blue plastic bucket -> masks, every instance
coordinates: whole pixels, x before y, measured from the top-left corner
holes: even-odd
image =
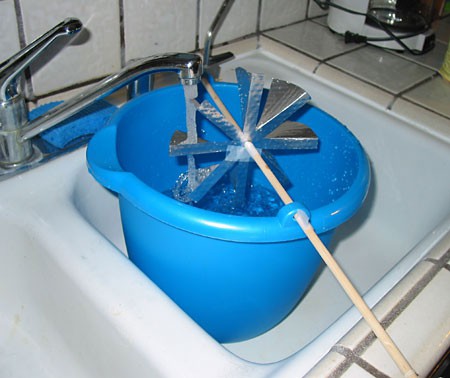
[[[185,106],[182,86],[174,86],[151,92],[133,100],[122,107],[113,118],[110,125],[96,134],[88,146],[87,157],[90,172],[105,187],[118,193],[125,238],[130,259],[192,318],[219,342],[231,342],[249,339],[267,331],[281,321],[292,311],[310,284],[321,262],[319,256],[292,217],[299,205],[295,203],[284,207],[274,217],[254,217],[227,215],[201,209],[179,202],[164,194],[174,186],[180,174],[188,169],[186,161],[168,155],[169,142],[175,129],[185,130]],[[320,139],[319,151],[275,154],[277,161],[294,185],[288,191],[294,199],[302,202],[309,211],[312,223],[325,245],[329,244],[334,229],[347,220],[359,209],[366,195],[370,179],[369,165],[363,149],[353,135],[335,119],[315,107],[306,105],[289,119],[304,123],[313,129]],[[216,90],[236,119],[240,119],[237,86],[233,84],[215,84]],[[203,120],[199,128],[207,140],[217,140],[223,137],[208,121]],[[252,182],[271,187],[256,168],[252,176]],[[208,98],[207,94],[200,92],[200,97]]]

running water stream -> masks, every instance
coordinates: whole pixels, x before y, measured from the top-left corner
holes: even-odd
[[[198,96],[198,89],[197,85],[188,85],[184,84],[183,86],[185,99],[186,117],[187,136],[186,143],[190,144],[194,144],[198,142],[198,138],[196,122],[196,109],[192,101]],[[188,186],[187,191],[191,192],[198,186],[197,179],[197,171],[194,156],[191,154],[187,155],[188,167]]]

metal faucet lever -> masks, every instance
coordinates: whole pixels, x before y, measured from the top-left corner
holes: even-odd
[[[213,42],[222,24],[229,12],[235,0],[224,0],[209,29],[207,32],[205,42],[203,54],[204,55],[203,60],[205,68],[222,63],[223,62],[231,59],[235,56],[231,52],[227,52],[220,54],[216,56],[212,56],[211,51]]]
[[[0,101],[4,102],[18,94],[20,90],[17,79],[28,66],[33,62],[35,58],[45,52],[47,47],[53,43],[56,39],[62,36],[68,36],[66,43],[69,43],[82,28],[82,22],[75,18],[68,18],[63,21],[51,29],[13,56],[0,64]]]

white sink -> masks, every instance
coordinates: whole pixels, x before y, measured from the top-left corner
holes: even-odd
[[[328,271],[324,269],[297,308],[286,320],[266,334],[249,341],[222,346],[209,337],[128,260],[122,234],[117,198],[102,187],[87,173],[84,148],[31,171],[0,183],[0,237],[2,241],[0,273],[0,370],[2,377],[29,377],[32,370],[34,377],[144,377],[290,377],[294,370],[297,376],[305,375],[357,321],[359,316]],[[361,142],[370,159],[373,173],[371,190],[361,211],[349,222],[338,230],[332,248],[335,256],[370,305],[375,304],[430,251],[437,242],[450,232],[450,151],[449,134],[436,136],[434,131],[419,127],[373,103],[361,99],[299,68],[286,64],[270,52],[257,51],[240,57],[223,68],[224,77],[228,77],[231,68],[240,65],[252,71],[265,71],[270,75],[297,83],[311,94],[314,103],[346,124]]]
[[[0,372],[2,377],[38,377],[129,377],[178,376],[180,366],[198,377],[205,364],[212,364],[210,371],[220,372],[234,358],[210,338],[132,264],[82,216],[74,204],[100,196],[100,205],[108,205],[112,195],[99,186],[87,173],[85,161],[85,149],[81,149],[33,170],[0,183],[1,202],[0,211],[0,237],[2,241],[0,272]],[[218,362],[208,356],[192,358],[191,353],[198,354],[199,349],[217,350]],[[173,355],[183,355],[184,363],[174,367]],[[99,216],[97,221],[116,228],[118,219],[108,224]],[[89,209],[97,215],[106,208],[101,207]]]

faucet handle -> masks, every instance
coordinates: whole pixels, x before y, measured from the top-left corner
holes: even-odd
[[[81,21],[75,18],[67,18],[42,35],[20,51],[2,63],[0,63],[0,102],[4,102],[17,95],[19,91],[18,83],[17,79],[22,72],[26,69],[35,58],[45,51],[48,46],[58,37],[68,35],[72,37],[67,40],[67,44],[82,28],[82,24]]]
[[[212,45],[215,38],[222,24],[229,12],[235,0],[224,0],[209,29],[206,35],[204,48],[203,55],[203,63],[205,68],[210,68],[233,58],[234,56],[231,52],[227,52],[214,56],[211,53]]]

